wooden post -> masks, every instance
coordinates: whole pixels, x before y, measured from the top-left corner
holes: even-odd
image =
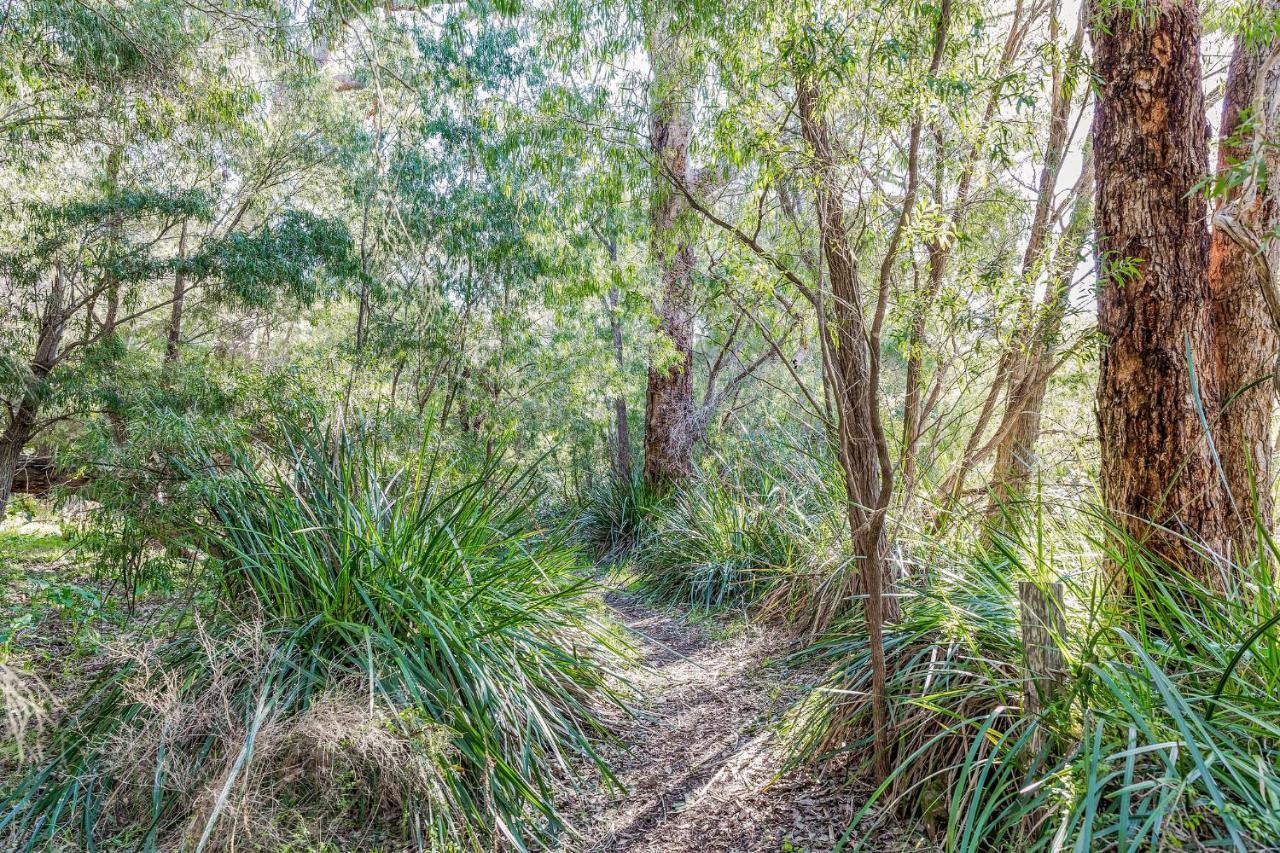
[[[1062,582],[1040,583],[1019,580],[1018,587],[1021,617],[1021,632],[1024,650],[1024,713],[1028,716],[1039,716],[1065,685],[1067,671],[1060,643],[1065,634],[1064,589]],[[1044,743],[1043,729],[1037,731],[1032,743],[1033,753],[1038,755]]]

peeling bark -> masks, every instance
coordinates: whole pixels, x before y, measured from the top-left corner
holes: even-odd
[[[1271,432],[1275,393],[1271,383],[1258,381],[1273,372],[1278,341],[1263,294],[1263,271],[1246,247],[1239,245],[1225,230],[1215,229],[1211,239],[1208,271],[1215,333],[1215,364],[1224,406],[1215,430],[1215,441],[1232,498],[1231,532],[1236,553],[1254,550],[1254,517],[1269,528],[1273,513],[1271,490],[1273,446]],[[1277,80],[1259,80],[1272,45],[1251,46],[1238,37],[1227,79],[1218,156],[1218,172],[1222,176],[1232,165],[1249,160],[1252,152],[1249,123],[1250,107],[1260,83],[1274,93]],[[1280,209],[1276,192],[1268,187],[1251,194],[1249,185],[1233,187],[1219,202],[1218,211],[1233,207],[1238,223],[1256,234],[1266,234],[1276,226]],[[1267,254],[1276,255],[1274,241]]]
[[[1207,125],[1201,79],[1199,9],[1192,0],[1153,0],[1140,16],[1121,9],[1094,10],[1091,29],[1100,94],[1095,112],[1097,230],[1100,256],[1098,319],[1103,342],[1097,395],[1102,457],[1102,492],[1106,507],[1127,535],[1163,558],[1172,568],[1218,584],[1219,572],[1186,539],[1223,554],[1229,540],[1228,501],[1217,474],[1201,418],[1212,424],[1220,407],[1207,258],[1206,202],[1197,187],[1208,172]],[[1126,578],[1115,577],[1115,588],[1122,591]]]

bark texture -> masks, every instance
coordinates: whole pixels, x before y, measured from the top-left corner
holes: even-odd
[[[1263,295],[1263,277],[1267,274],[1245,248],[1223,229],[1215,229],[1211,239],[1209,277],[1216,342],[1215,363],[1224,405],[1214,436],[1232,498],[1232,533],[1236,552],[1253,548],[1255,517],[1269,528],[1273,513],[1271,491],[1272,421],[1275,395],[1271,382],[1258,382],[1274,370],[1277,338]],[[1226,85],[1219,145],[1218,170],[1220,175],[1251,159],[1253,136],[1248,118],[1260,82],[1274,92],[1275,80],[1259,81],[1270,45],[1250,45],[1241,37],[1236,43]],[[1219,202],[1218,213],[1229,209],[1240,224],[1256,234],[1265,234],[1277,225],[1277,193],[1269,187],[1256,191],[1246,183],[1234,186]],[[1267,254],[1276,255],[1275,246],[1270,246]]]
[[[668,345],[657,348],[647,376],[643,474],[645,482],[658,488],[687,476],[692,472],[692,454],[694,442],[692,274],[695,258],[688,234],[691,216],[686,197],[672,186],[675,180],[686,186],[691,182],[689,148],[692,129],[691,107],[688,93],[689,59],[671,9],[658,8],[648,17],[646,33],[653,76],[651,99],[651,147],[655,164],[651,216],[651,256],[660,273],[659,334]]]
[[[1207,128],[1200,61],[1201,26],[1198,5],[1190,0],[1154,0],[1137,16],[1112,4],[1094,10],[1091,29],[1100,92],[1095,111],[1097,233],[1101,263],[1098,296],[1098,322],[1103,341],[1097,397],[1101,444],[1102,490],[1106,506],[1128,535],[1181,570],[1215,583],[1220,572],[1181,536],[1221,554],[1228,540],[1227,504],[1201,420],[1214,421],[1221,405],[1213,367],[1216,356],[1208,275],[1207,205],[1197,186],[1207,173]]]
[[[15,474],[24,448],[36,433],[40,408],[47,390],[46,380],[57,363],[66,322],[63,306],[65,287],[60,269],[55,275],[49,301],[41,320],[36,348],[29,366],[29,374],[17,400],[5,429],[0,435],[0,519],[4,518],[13,486]]]

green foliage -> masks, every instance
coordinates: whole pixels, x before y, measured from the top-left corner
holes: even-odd
[[[645,540],[663,500],[663,495],[646,486],[639,477],[626,482],[610,478],[601,482],[587,497],[586,504],[576,524],[584,539],[600,560],[609,563],[614,563],[628,556]]]
[[[61,442],[59,464],[65,470],[85,473],[86,481],[64,490],[63,498],[94,501],[97,511],[80,516],[80,547],[91,559],[96,576],[117,584],[130,598],[150,588],[165,589],[184,571],[183,562],[201,546],[201,525],[207,522],[206,502],[209,490],[217,488],[227,460],[255,442],[280,442],[278,423],[310,418],[320,407],[320,393],[295,369],[234,368],[192,357],[167,369],[160,384],[146,361],[129,352],[104,368],[66,379],[76,396],[64,403],[106,409],[115,417],[95,419],[83,430]]]
[[[897,755],[895,769],[858,814],[863,823],[885,805],[921,822],[948,850],[1155,849],[1198,847],[1259,850],[1280,834],[1280,772],[1274,758],[1280,748],[1280,717],[1272,699],[1280,673],[1280,633],[1266,623],[1276,607],[1275,548],[1243,571],[1235,594],[1224,597],[1176,571],[1152,571],[1156,559],[1095,513],[1096,527],[1058,531],[1092,543],[1133,586],[1135,596],[1127,605],[1103,594],[1101,582],[1068,583],[1068,636],[1061,638],[1072,672],[1060,697],[1039,719],[1021,715],[1022,653],[1012,581],[1060,571],[1034,542],[1003,538],[991,553],[934,567],[930,581],[904,602],[903,619],[886,633]],[[845,756],[861,761],[871,737],[866,635],[860,620],[851,617],[801,656],[825,662],[829,674],[794,716],[793,741],[799,758]]]
[[[627,527],[638,547],[631,561],[640,588],[659,599],[705,610],[766,603],[777,615],[794,615],[796,601],[806,600],[845,549],[845,524],[835,467],[820,446],[811,446],[802,438],[795,443],[770,437],[750,437],[727,443],[706,465],[703,473],[645,510],[639,522]]]
[[[189,267],[198,279],[215,278],[219,284],[219,296],[230,302],[253,307],[267,307],[279,300],[294,306],[306,305],[324,297],[332,298],[341,292],[336,286],[359,279],[360,272],[352,241],[345,223],[304,211],[285,210],[253,233],[234,233],[203,248],[201,253],[189,261]]]
[[[554,837],[563,827],[553,800],[554,769],[582,760],[599,773],[607,773],[592,744],[607,733],[603,709],[618,700],[604,683],[608,658],[619,648],[595,623],[578,556],[553,535],[532,532],[526,474],[489,464],[475,472],[451,471],[438,460],[422,459],[404,468],[388,467],[371,447],[341,439],[334,443],[291,429],[286,455],[265,459],[273,474],[241,455],[208,498],[208,547],[214,555],[222,605],[182,622],[179,633],[152,654],[113,667],[85,692],[48,747],[45,759],[5,796],[0,826],[25,850],[64,835],[88,844],[131,829],[141,839],[211,836],[230,791],[256,790],[281,780],[251,781],[255,749],[269,767],[269,733],[305,716],[333,690],[348,691],[393,714],[386,723],[430,760],[430,798],[403,801],[400,825],[420,839],[480,849],[492,832],[518,847]],[[155,729],[154,709],[139,697],[168,685],[176,708],[195,708],[221,695],[240,739],[227,742],[225,730],[193,713],[171,711],[170,723],[186,722],[187,730]],[[111,760],[123,743],[142,750],[144,764],[125,768]],[[367,809],[377,804],[376,786],[365,789]],[[201,792],[223,791],[211,809]]]

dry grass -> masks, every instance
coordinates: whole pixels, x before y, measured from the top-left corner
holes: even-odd
[[[0,664],[0,700],[3,704],[3,730],[5,735],[15,746],[19,763],[39,757],[39,747],[49,712],[54,704],[52,697],[44,683],[35,675]]]
[[[102,769],[106,777],[127,780],[103,804],[103,818],[118,827],[147,825],[159,794],[178,798],[178,812],[189,816],[186,824],[157,833],[163,843],[187,849],[193,844],[206,850],[277,849],[310,837],[355,848],[412,812],[424,812],[427,824],[431,810],[452,808],[437,767],[451,749],[446,731],[401,709],[388,708],[361,683],[330,685],[300,713],[289,715],[260,704],[251,718],[237,708],[236,695],[244,671],[267,667],[273,650],[260,624],[247,623],[230,637],[216,641],[197,627],[211,675],[200,692],[188,692],[164,666],[155,646],[113,650],[120,664],[132,664],[134,673],[124,684],[128,699],[144,708],[139,725],[117,732]],[[223,745],[216,756],[202,756],[187,745],[211,740]]]

